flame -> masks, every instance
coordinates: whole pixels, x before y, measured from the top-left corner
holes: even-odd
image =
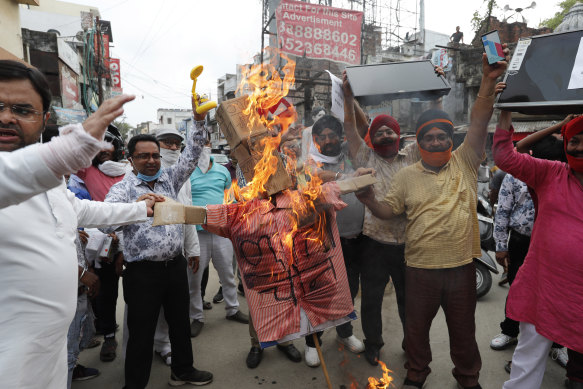
[[[378,380],[373,377],[368,377],[368,384],[366,389],[387,389],[394,386],[392,383],[394,379],[388,374],[393,372],[387,368],[385,363],[378,361],[382,368],[383,372],[383,377]]]
[[[266,191],[265,187],[270,177],[275,174],[278,168],[278,151],[282,136],[297,119],[296,109],[290,105],[278,112],[282,100],[288,93],[295,81],[295,61],[284,54],[268,48],[268,56],[273,62],[243,67],[241,71],[243,79],[237,89],[237,93],[248,93],[247,105],[243,112],[249,119],[248,128],[266,127],[270,134],[278,134],[274,136],[262,136],[258,141],[253,136],[262,135],[251,132],[249,143],[250,151],[255,154],[259,161],[255,164],[253,179],[240,189],[235,180],[225,196],[225,202],[248,201],[257,198],[264,198]],[[287,157],[286,170],[293,178],[298,174],[306,174],[306,184],[299,186],[297,190],[288,191],[291,201],[291,210],[290,219],[291,231],[280,238],[284,245],[290,252],[289,258],[291,264],[294,237],[299,229],[301,220],[316,218],[309,231],[304,232],[306,239],[324,242],[326,219],[316,208],[316,201],[322,190],[322,180],[309,169],[303,169],[298,173],[295,159]],[[274,65],[279,56],[285,64],[279,68]],[[317,239],[313,238],[312,230],[317,230]],[[249,218],[248,214],[243,217]]]

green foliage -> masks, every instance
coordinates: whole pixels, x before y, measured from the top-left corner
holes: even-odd
[[[554,30],[557,26],[561,23],[565,16],[571,8],[571,7],[577,3],[583,2],[582,0],[566,0],[558,4],[562,11],[557,12],[554,16],[541,22],[541,26],[548,27]]]
[[[129,124],[124,121],[114,121],[113,123],[121,133],[123,139],[126,139],[128,132],[134,128]]]
[[[492,14],[493,10],[498,7],[496,0],[483,0],[486,5],[486,9],[483,15],[480,14],[479,10],[476,10],[473,15],[471,22],[473,30],[477,32],[481,30],[484,24],[486,24],[485,30],[488,30],[489,26],[489,18]]]

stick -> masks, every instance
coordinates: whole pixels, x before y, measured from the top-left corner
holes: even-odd
[[[312,334],[314,342],[315,343],[319,358],[321,362],[322,369],[329,389],[332,389],[332,385],[329,376],[320,346],[318,338],[316,333]]]

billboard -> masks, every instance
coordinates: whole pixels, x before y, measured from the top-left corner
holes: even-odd
[[[359,11],[355,11],[290,0],[282,0],[276,11],[278,46],[282,52],[289,54],[317,59],[324,59],[356,65],[360,64],[361,52],[361,29],[363,13]]]
[[[121,85],[120,64],[120,59],[113,58],[109,58],[109,59],[108,63],[111,76],[112,88],[121,89]]]

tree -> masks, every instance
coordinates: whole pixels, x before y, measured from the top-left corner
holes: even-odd
[[[484,0],[484,3],[486,3],[486,11],[484,15],[480,15],[479,11],[477,9],[474,13],[471,22],[473,30],[477,32],[481,30],[481,29],[485,22],[485,30],[488,31],[489,27],[490,17],[494,8],[497,8],[496,0]]]
[[[124,121],[114,121],[113,123],[117,128],[121,134],[122,135],[122,139],[126,139],[129,132],[134,129],[132,126]]]
[[[583,2],[583,0],[566,0],[558,4],[562,11],[555,13],[554,16],[541,22],[541,26],[549,27],[553,30],[561,23],[568,12],[573,6],[577,3]]]

